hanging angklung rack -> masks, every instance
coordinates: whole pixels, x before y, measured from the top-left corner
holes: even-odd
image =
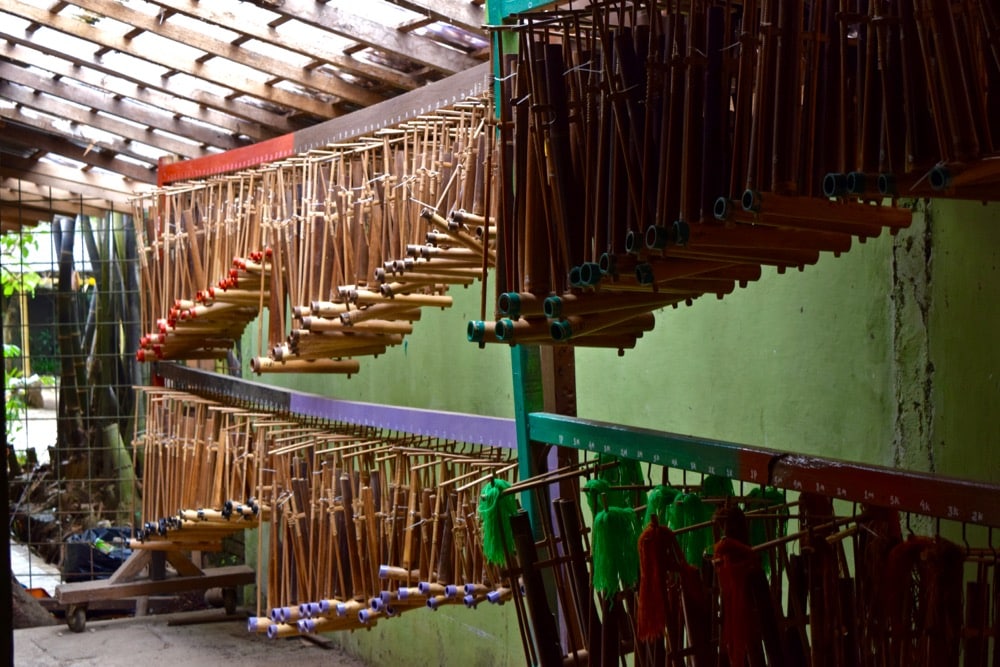
[[[258,330],[258,349],[269,348],[249,362],[255,372],[298,372],[357,373],[357,357],[376,355],[401,342],[425,307],[450,307],[449,286],[469,286],[493,266],[492,195],[493,114],[487,94],[453,100],[444,108],[430,108],[408,120],[253,167],[162,187],[134,200],[135,217],[142,222],[139,236],[144,318],[149,330],[138,353],[140,360],[225,359],[248,324],[268,308],[268,331]]]
[[[269,507],[259,501],[258,490],[268,473],[267,463],[260,467],[262,455],[255,433],[266,424],[283,423],[276,415],[249,410],[178,390],[161,387],[141,387],[141,411],[145,416],[145,428],[137,433],[133,442],[134,457],[143,469],[142,501],[139,514],[141,521],[130,544],[133,549],[220,551],[223,547],[223,539],[236,532],[255,527],[269,516]]]
[[[268,456],[275,469],[271,490],[261,490],[273,502],[268,545],[266,601],[248,628],[274,638],[295,634],[362,628],[413,609],[436,609],[449,603],[474,608],[493,593],[496,602],[504,601],[499,570],[484,559],[477,510],[481,488],[493,480],[510,478],[517,466],[510,450],[477,447],[346,424],[332,424],[290,432],[283,428],[266,435]]]
[[[514,15],[498,30],[516,38],[517,50],[494,54],[503,69],[498,97],[504,178],[498,229],[496,321],[469,323],[470,341],[588,345],[627,349],[654,324],[651,311],[711,294],[721,297],[761,277],[761,266],[804,269],[824,252],[845,253],[852,243],[906,227],[912,217],[907,202],[920,196],[1000,199],[1000,95],[999,15],[990,1],[940,2],[729,1],[653,2],[616,0],[583,5],[552,4],[543,12]]]
[[[997,485],[821,458],[536,412],[527,418],[534,441],[586,451],[583,471],[575,467],[551,471],[508,489],[530,493],[537,513],[516,512],[510,518],[513,546],[506,560],[507,585],[523,592],[513,597],[528,665],[624,665],[626,656],[637,665],[991,665],[1000,660],[1000,537],[992,534],[1000,524],[1000,489]]]
[[[181,503],[191,525],[155,539],[181,539],[197,523],[200,498],[238,499],[239,483],[219,486],[220,492],[157,503],[156,488],[171,494],[196,485],[161,483],[196,458],[196,439],[204,440],[201,457],[227,442],[228,480],[258,475],[250,504],[263,510],[251,519],[228,518],[237,529],[269,523],[268,568],[257,575],[267,588],[248,627],[273,636],[368,627],[412,609],[509,602],[516,611],[528,665],[617,664],[629,653],[638,665],[683,664],[752,664],[957,665],[957,650],[973,665],[995,664],[1000,626],[1000,572],[994,527],[1000,527],[1000,490],[994,485],[541,413],[526,416],[534,441],[586,451],[584,462],[513,483],[513,420],[347,402],[161,363],[156,367],[167,386],[146,391],[164,407],[151,424],[163,455],[146,454],[149,517]],[[487,534],[508,522],[508,539],[500,563],[485,558]],[[490,488],[513,504],[487,521],[482,502]],[[515,500],[529,493],[539,511],[534,525]],[[213,436],[229,423],[230,440]]]
[[[275,639],[295,634],[373,627],[378,621],[415,609],[435,610],[447,604],[474,608],[485,602],[504,604],[512,596],[498,567],[485,559],[477,510],[483,487],[513,480],[518,463],[513,453],[513,420],[354,403],[283,390],[170,364],[158,364],[156,370],[166,386],[144,389],[147,426],[133,444],[144,465],[142,526],[134,548],[219,550],[224,536],[240,530],[268,525],[267,538],[258,541],[258,608],[247,627]]]

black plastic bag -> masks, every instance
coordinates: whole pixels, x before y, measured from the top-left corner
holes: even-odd
[[[130,527],[106,527],[90,529],[69,537],[65,546],[61,567],[62,574],[66,582],[74,582],[108,578],[131,554],[131,550],[126,546],[131,535]]]

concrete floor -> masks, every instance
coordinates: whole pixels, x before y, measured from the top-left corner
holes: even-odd
[[[14,665],[29,667],[149,667],[161,665],[176,667],[215,667],[227,665],[246,667],[304,664],[321,664],[336,667],[364,667],[364,663],[350,655],[330,641],[321,638],[322,646],[299,637],[271,641],[262,635],[248,633],[245,616],[225,617],[224,610],[214,610],[104,621],[88,621],[84,633],[71,633],[64,624],[14,631]]]

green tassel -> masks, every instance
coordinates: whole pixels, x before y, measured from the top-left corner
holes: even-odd
[[[735,495],[732,480],[728,478],[715,475],[707,475],[702,481],[701,490],[700,494],[702,498],[725,498]]]
[[[602,470],[599,474],[601,478],[608,481],[611,486],[619,487],[640,486],[644,484],[644,480],[641,468],[641,462],[631,459],[622,459],[613,456],[603,455],[599,458],[599,463],[617,462],[616,466]],[[641,501],[641,492],[633,489],[614,489],[608,495],[608,505],[618,507],[637,507]]]
[[[583,491],[586,497],[592,515],[596,517],[597,513],[603,509],[607,504],[614,504],[609,502],[611,490],[610,489],[611,484],[607,479],[596,478],[587,481],[583,487]]]
[[[655,516],[660,525],[665,526],[669,526],[671,522],[671,518],[673,503],[679,491],[672,487],[664,485],[660,485],[651,489],[647,494],[646,511],[642,526],[647,527]]]
[[[744,511],[749,512],[760,509],[764,509],[776,505],[781,505],[786,501],[782,491],[773,487],[766,487],[762,486],[749,491],[748,499],[744,506]],[[787,519],[781,519],[774,522],[776,535],[770,536],[767,532],[767,527],[771,520],[758,520],[749,515],[748,519],[750,530],[751,547],[761,544],[771,539],[785,535],[787,527]],[[771,574],[770,554],[764,550],[761,554],[761,563],[766,575]],[[787,508],[783,508],[778,512],[785,515],[789,514]]]
[[[510,527],[510,518],[519,511],[516,498],[513,494],[501,494],[512,485],[503,479],[493,479],[481,492],[478,508],[478,513],[482,527],[482,541],[484,554],[488,562],[498,565],[505,565],[507,554],[514,552],[514,542]]]
[[[680,493],[676,496],[673,506],[673,519],[669,526],[672,530],[676,531],[711,520],[714,513],[713,507],[703,502],[699,494],[692,493]],[[696,567],[701,567],[704,555],[711,546],[713,541],[711,526],[699,529],[687,530],[678,533],[677,538],[688,563]]]
[[[593,524],[592,549],[593,581],[594,589],[606,597],[611,596],[623,587],[628,588],[636,585],[639,577],[638,524],[634,510],[626,507],[609,507],[596,513]]]

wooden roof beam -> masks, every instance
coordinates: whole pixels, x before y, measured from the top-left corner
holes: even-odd
[[[76,0],[79,5],[89,10],[146,30],[206,52],[207,56],[198,57],[197,62],[204,64],[211,56],[217,56],[263,72],[307,86],[335,96],[344,98],[363,105],[370,105],[383,100],[381,96],[375,95],[363,88],[334,77],[307,72],[286,62],[262,54],[249,52],[227,41],[174,24],[168,21],[159,22],[157,17],[152,17],[130,8],[116,0]]]
[[[188,138],[203,145],[214,146],[224,150],[245,145],[250,142],[237,140],[233,135],[197,124],[178,119],[171,114],[154,107],[142,106],[133,102],[107,96],[96,90],[66,81],[59,82],[43,75],[20,68],[8,63],[0,62],[0,78],[32,88],[37,93],[43,93],[89,107],[92,112],[100,112],[145,125],[151,130],[160,130]],[[147,140],[133,136],[129,137],[141,141]]]
[[[28,87],[0,79],[0,96],[16,102],[26,107],[81,124],[93,127],[126,139],[142,143],[167,153],[183,155],[189,157],[197,157],[210,154],[203,146],[189,143],[167,135],[148,131],[114,117],[86,111],[75,106],[65,104],[62,99],[49,95],[33,93]]]
[[[403,32],[407,32],[407,33],[420,28],[425,27],[435,22],[435,19],[427,17],[422,17],[406,23],[399,25],[397,29]]]
[[[248,105],[239,104],[229,105],[237,114],[220,112],[216,107],[221,106],[216,95],[209,99],[217,106],[208,106],[205,93],[193,92],[194,97],[180,97],[166,93],[164,88],[152,87],[124,72],[117,72],[97,63],[89,63],[76,58],[66,59],[48,54],[39,49],[7,41],[0,43],[0,55],[80,82],[107,91],[117,97],[133,99],[172,112],[178,117],[193,118],[232,133],[246,135],[258,141],[298,129],[288,123],[286,117]],[[243,114],[252,114],[253,118],[246,118]]]
[[[49,186],[67,191],[85,198],[92,198],[110,201],[120,206],[127,206],[130,199],[134,196],[139,185],[120,177],[85,172],[80,169],[62,166],[50,163],[38,162],[34,163],[14,158],[7,158],[0,167],[0,176],[18,178],[32,182],[42,186]]]
[[[264,85],[261,81],[252,79],[229,67],[211,62],[203,64],[179,62],[170,54],[158,49],[142,49],[116,35],[110,34],[69,17],[50,15],[45,11],[17,0],[6,0],[5,10],[27,19],[47,20],[47,27],[160,65],[210,82],[223,81],[245,94],[282,106],[313,114],[319,117],[331,117],[332,106],[308,96]]]
[[[118,158],[113,150],[93,150],[91,146],[82,146],[76,142],[27,126],[10,123],[5,127],[3,140],[12,144],[35,148],[69,157],[75,160],[113,172],[138,182],[156,184],[155,164],[147,161],[145,166]]]
[[[86,215],[99,216],[113,207],[121,211],[121,207],[109,200],[100,200],[89,199],[81,201],[80,195],[64,190],[41,185],[22,179],[6,177],[0,179],[0,212],[6,224],[11,217],[18,227],[32,225],[41,222],[50,222],[54,214],[65,215],[75,215],[79,213]]]
[[[396,70],[379,65],[368,63],[347,57],[341,52],[327,47],[320,43],[312,42],[306,43],[288,37],[276,28],[295,19],[293,15],[285,14],[279,16],[265,26],[253,25],[240,25],[241,33],[255,39],[323,61],[334,68],[402,90],[412,90],[420,84],[411,77]],[[148,0],[159,6],[171,8],[190,17],[225,27],[231,26],[239,23],[239,17],[230,11],[219,9],[220,2],[207,3],[196,0]]]
[[[483,27],[486,22],[486,15],[481,3],[477,4],[466,0],[389,0],[393,4],[423,15],[434,21],[450,24],[481,36],[485,38],[485,31]]]
[[[30,117],[21,113],[20,109],[10,110],[0,108],[0,119],[7,120],[69,142],[82,142],[81,137],[62,127],[57,127],[48,117]],[[134,148],[136,143],[119,138],[113,141],[102,144],[101,148],[116,155],[128,156],[133,159],[150,165],[150,168],[154,168],[154,163],[150,161],[150,157],[137,152]]]
[[[405,33],[372,20],[346,12],[336,7],[311,0],[285,0],[278,6],[263,5],[271,10],[378,49],[398,53],[410,59],[448,74],[466,70],[476,65],[481,61],[420,36]],[[259,5],[262,0],[250,0]]]

